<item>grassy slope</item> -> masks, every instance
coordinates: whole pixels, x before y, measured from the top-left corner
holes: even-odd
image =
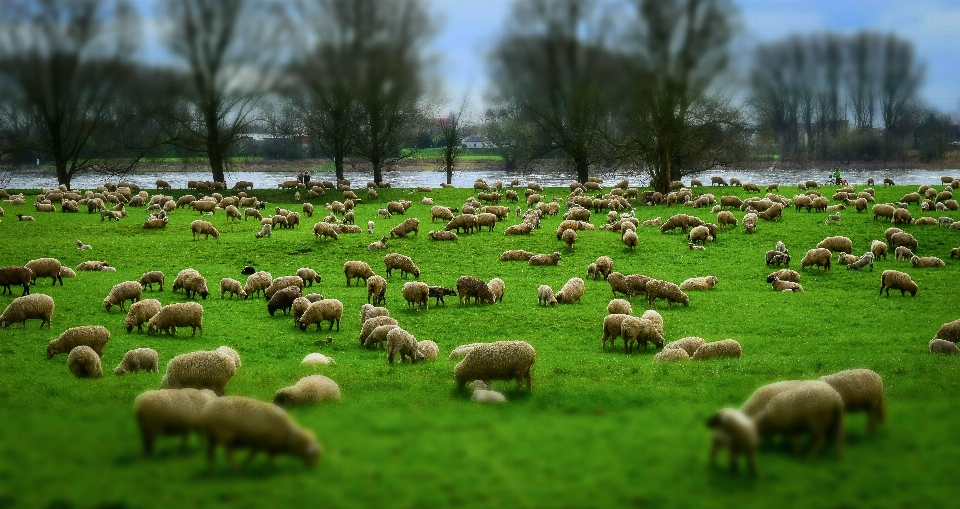
[[[319,503],[335,507],[485,507],[506,504],[514,507],[655,506],[661,507],[808,506],[935,506],[954,498],[955,491],[928,467],[956,460],[960,447],[943,438],[957,418],[958,361],[926,354],[926,345],[941,323],[958,318],[947,298],[955,292],[957,266],[947,252],[960,243],[957,231],[932,227],[906,227],[920,240],[919,254],[946,258],[947,269],[912,269],[890,257],[871,273],[834,269],[826,273],[803,271],[804,294],[785,295],[770,291],[762,254],[782,238],[797,260],[826,235],[851,236],[858,255],[890,225],[845,210],[842,226],[823,226],[824,214],[788,211],[780,223],[761,222],[755,235],[727,231],[703,252],[690,252],[681,234],[661,235],[655,228],[640,228],[641,248],[627,253],[615,233],[582,231],[575,251],[567,252],[553,235],[560,217],[543,220],[543,229],[528,237],[504,237],[501,231],[461,236],[457,243],[428,241],[429,209],[403,190],[383,190],[379,202],[359,206],[357,217],[365,223],[386,200],[407,197],[418,203],[407,213],[421,218],[421,236],[387,242],[392,250],[410,255],[422,270],[421,280],[452,287],[458,275],[504,279],[507,291],[502,305],[459,307],[454,297],[444,306],[417,313],[404,308],[398,274],[389,279],[388,306],[403,328],[441,345],[441,360],[426,364],[388,366],[384,352],[360,349],[356,343],[365,288],[345,287],[341,266],[346,259],[363,259],[382,274],[384,253],[365,250],[373,235],[343,235],[338,242],[313,240],[309,218],[299,230],[279,230],[269,239],[253,239],[253,222],[229,224],[220,211],[212,220],[222,233],[221,240],[192,241],[187,228],[195,213],[177,211],[165,231],[141,230],[142,209],[119,223],[102,223],[93,214],[36,214],[36,223],[17,223],[13,214],[33,209],[8,205],[0,229],[0,264],[22,264],[34,257],[53,256],[72,267],[87,259],[104,259],[119,269],[116,273],[81,273],[62,287],[39,281],[32,291],[51,294],[57,303],[52,331],[38,330],[38,321],[0,331],[0,507],[160,507],[175,504],[242,507]],[[297,421],[315,430],[326,451],[320,465],[311,471],[286,456],[271,466],[261,457],[240,473],[228,470],[221,454],[211,470],[196,436],[185,449],[172,439],[160,441],[158,457],[143,458],[131,409],[137,393],[159,387],[160,373],[77,381],[66,368],[66,354],[46,361],[43,346],[67,327],[103,324],[114,334],[104,356],[105,372],[117,364],[126,350],[147,345],[160,351],[162,366],[175,354],[227,344],[238,350],[244,362],[227,393],[270,400],[274,391],[316,371],[336,379],[344,393],[343,402],[292,410]],[[703,423],[716,408],[739,405],[757,386],[775,380],[814,377],[852,367],[870,367],[885,377],[889,420],[875,436],[866,436],[864,416],[848,418],[847,447],[840,459],[831,451],[817,459],[798,458],[774,446],[760,452],[758,480],[735,478],[706,466],[708,435]],[[340,332],[295,331],[289,316],[268,317],[263,300],[206,300],[203,337],[149,337],[122,330],[123,311],[106,312],[100,303],[112,285],[151,270],[165,271],[168,287],[152,295],[165,304],[186,300],[168,289],[179,269],[192,266],[205,275],[211,290],[249,263],[278,277],[310,265],[324,276],[319,291],[346,304]],[[687,277],[715,274],[721,283],[712,291],[692,294],[690,308],[661,308],[668,341],[694,334],[710,340],[736,338],[744,347],[743,359],[653,365],[653,350],[627,356],[619,349],[601,351],[600,326],[610,294],[607,282],[590,280],[582,302],[551,309],[536,307],[536,286],[545,283],[557,289],[571,276],[585,277],[585,267],[603,253],[612,256],[619,272],[638,272],[679,283]],[[512,382],[494,383],[512,402],[495,408],[476,405],[454,389],[447,353],[458,344],[510,338],[528,341],[537,348],[533,394],[513,392]],[[879,274],[885,267],[906,270],[920,285],[917,297],[877,297]],[[496,260],[506,248],[564,252],[560,267],[535,267]],[[641,219],[687,212],[710,220],[709,210],[657,207],[637,209]],[[338,365],[312,370],[298,365],[311,350],[334,356]],[[434,202],[458,206],[471,192],[463,189],[433,191]],[[878,201],[894,200],[914,188],[877,188]],[[267,199],[293,209],[292,193],[271,192]],[[377,221],[377,238],[405,217]],[[95,246],[91,253],[74,248],[77,238]],[[332,345],[312,343],[329,334],[336,339]],[[633,307],[638,315],[646,306],[637,298]],[[727,188],[714,193],[743,194]]]

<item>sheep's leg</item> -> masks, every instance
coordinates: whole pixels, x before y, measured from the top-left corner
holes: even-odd
[[[729,465],[731,473],[737,475],[739,472],[739,459],[733,448],[729,448]]]
[[[823,430],[818,431],[814,432],[814,436],[813,445],[810,452],[810,458],[817,457],[824,444],[825,438]]]

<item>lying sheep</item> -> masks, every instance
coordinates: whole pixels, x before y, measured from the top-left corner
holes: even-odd
[[[718,341],[705,343],[698,348],[691,357],[693,360],[704,360],[714,358],[740,358],[742,354],[742,349],[740,344],[736,340],[730,339],[725,339]]]
[[[577,302],[581,299],[584,293],[584,289],[585,285],[583,279],[576,277],[572,277],[563,286],[560,291],[556,292],[555,297],[558,303],[571,304]]]
[[[164,276],[163,272],[159,271],[150,271],[143,274],[139,280],[142,290],[149,286],[151,291],[154,291],[152,286],[155,282],[159,284],[159,291],[163,291]]]
[[[313,302],[300,318],[299,327],[305,331],[309,325],[316,324],[316,328],[319,332],[322,321],[329,321],[330,323],[328,330],[332,330],[335,322],[338,332],[343,314],[343,305],[341,301],[337,299],[324,299],[324,300]]]
[[[509,250],[502,253],[499,259],[501,261],[529,261],[534,255],[534,253],[527,251],[519,249]]]
[[[158,353],[153,348],[138,348],[127,351],[121,361],[113,371],[115,375],[122,375],[128,372],[138,373],[142,370],[148,372],[158,372],[159,357]]]
[[[882,295],[885,289],[888,297],[890,289],[900,289],[902,297],[906,292],[910,292],[912,296],[915,296],[918,288],[917,285],[908,274],[899,271],[887,269],[883,271],[881,278],[881,282],[880,295]]]
[[[321,452],[321,448],[311,431],[301,427],[281,408],[275,405],[248,398],[231,396],[216,399],[208,403],[200,413],[200,427],[204,429],[209,440],[208,457],[211,465],[214,459],[213,453],[219,444],[223,444],[227,461],[234,468],[233,453],[234,448],[249,448],[250,452],[247,462],[260,450],[272,457],[277,454],[289,454],[303,459],[307,466],[314,466]]]
[[[293,406],[341,399],[341,391],[335,381],[323,375],[310,375],[300,379],[292,386],[282,388],[277,390],[273,400],[273,404],[283,407]]]
[[[71,373],[78,378],[99,378],[103,376],[100,355],[88,346],[80,345],[71,349],[68,356],[67,365]]]
[[[656,354],[653,359],[653,363],[668,362],[672,362],[689,360],[689,356],[685,350],[677,348],[668,349],[666,348]]]
[[[428,310],[429,296],[429,288],[427,284],[419,281],[412,281],[410,282],[406,282],[402,287],[401,292],[407,303],[407,307],[416,306],[417,311],[420,311],[421,307]]]
[[[554,293],[551,288],[547,285],[540,285],[538,288],[538,305],[548,305],[553,308],[557,303]]]
[[[702,277],[690,278],[682,282],[679,286],[679,290],[711,290],[717,283],[719,279],[715,276],[706,276]]]
[[[406,277],[406,274],[410,274],[414,276],[414,278],[419,278],[420,270],[416,265],[411,258],[405,255],[397,253],[390,253],[384,257],[384,261],[386,268],[386,275],[390,278],[393,269],[399,269],[401,273],[401,277]]]
[[[784,292],[802,292],[803,290],[802,286],[798,283],[791,281],[779,279],[776,275],[772,274],[767,277],[766,282],[772,284],[773,291]]]
[[[528,260],[529,265],[534,266],[556,266],[561,259],[561,255],[558,251],[551,254],[536,254],[530,257]]]
[[[159,300],[155,299],[144,299],[132,304],[124,320],[124,326],[128,333],[132,331],[133,327],[137,327],[139,333],[143,333],[142,325],[150,320],[150,319],[159,312],[162,306]]]
[[[139,301],[141,297],[142,287],[139,281],[126,281],[113,286],[107,297],[103,300],[103,304],[108,313],[114,305],[118,305],[122,311],[126,311],[124,304],[125,300],[130,300],[131,304]]]
[[[764,409],[753,418],[760,438],[781,434],[788,435],[792,440],[796,450],[799,446],[796,435],[810,433],[813,437],[813,445],[810,452],[811,456],[817,456],[828,436],[834,439],[838,454],[843,450],[843,400],[839,393],[825,382],[812,382],[782,392],[771,398]]]
[[[868,416],[868,424],[867,429],[868,433],[873,433],[878,425],[884,421],[885,415],[884,390],[882,379],[877,373],[868,369],[850,369],[830,375],[820,377],[819,380],[827,383],[839,393],[843,401],[845,412],[866,412]]]
[[[335,365],[336,363],[332,358],[322,354],[318,353],[310,353],[301,361],[301,365]]]
[[[463,389],[467,381],[481,380],[488,384],[492,380],[506,380],[515,379],[517,383],[517,390],[521,389],[523,380],[526,380],[528,392],[532,387],[531,369],[536,360],[536,352],[530,344],[522,341],[499,341],[491,343],[481,344],[470,350],[454,368],[454,376],[458,389]]]
[[[502,393],[496,391],[490,390],[488,385],[481,380],[476,380],[472,382],[473,388],[473,393],[471,397],[471,401],[490,404],[497,404],[504,403],[507,401],[505,397]]]
[[[712,434],[711,447],[709,455],[709,462],[711,467],[715,467],[717,453],[723,449],[728,450],[730,470],[734,474],[738,473],[740,456],[745,456],[748,471],[751,476],[756,476],[756,470],[755,459],[758,440],[756,428],[752,420],[741,411],[730,408],[723,408],[715,413],[707,422],[707,427],[711,429]]]
[[[919,268],[942,268],[946,266],[943,260],[937,257],[932,256],[924,257],[913,256],[910,260],[911,266]]]
[[[191,388],[181,389],[163,389],[144,392],[137,396],[134,405],[134,413],[140,432],[145,454],[153,454],[156,437],[164,435],[182,435],[186,440],[186,435],[192,431],[199,431],[199,419],[202,408],[209,402],[216,399],[216,394],[209,390],[199,390]]]
[[[664,346],[664,350],[679,349],[687,353],[687,357],[692,357],[702,346],[706,344],[705,340],[699,337],[692,336],[690,337],[686,337],[672,342]]]
[[[471,296],[477,304],[486,303],[494,303],[495,296],[485,282],[478,278],[471,276],[462,276],[457,279],[456,286],[460,301],[460,305],[464,304],[464,299],[469,305]]]
[[[789,281],[799,283],[801,278],[799,273],[791,269],[781,269],[768,275],[767,282],[772,282],[771,277],[775,277],[783,281]]]
[[[226,386],[235,374],[237,369],[235,361],[230,356],[220,352],[202,350],[179,355],[171,359],[168,363],[166,371],[161,381],[161,389],[191,388],[200,389],[209,389],[219,396],[224,394]]]
[[[957,344],[947,340],[937,338],[930,340],[928,347],[930,353],[937,354],[956,355],[960,355],[960,348],[958,348]]]
[[[672,307],[673,302],[682,303],[685,307],[689,307],[689,298],[676,284],[661,280],[651,279],[646,283],[645,287],[649,306],[654,309],[656,308],[655,302],[657,298],[666,299],[668,303],[668,307]]]
[[[955,320],[943,324],[938,330],[934,337],[955,343],[960,342],[960,320]]]
[[[351,282],[355,277],[358,281],[362,279],[366,282],[367,279],[374,275],[373,271],[367,263],[362,261],[351,260],[344,263],[344,272],[348,287],[350,286]]]
[[[386,243],[388,239],[385,235],[380,240],[372,243],[368,245],[367,249],[372,251],[373,250],[382,250],[387,248]]]
[[[819,266],[824,268],[824,271],[829,270],[832,259],[832,252],[828,249],[820,247],[811,249],[806,253],[801,261],[801,269],[805,268],[808,266]]]
[[[193,302],[171,304],[162,307],[148,322],[147,334],[152,335],[160,331],[172,335],[176,334],[176,327],[192,326],[193,336],[199,328],[202,337],[202,326],[203,308],[199,303]]]

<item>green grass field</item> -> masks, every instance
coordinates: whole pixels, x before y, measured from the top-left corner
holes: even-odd
[[[57,301],[51,330],[40,330],[36,319],[0,331],[0,508],[284,507],[289,506],[354,507],[944,507],[956,502],[956,479],[949,469],[960,453],[951,431],[959,416],[960,359],[928,354],[927,344],[941,324],[959,317],[954,303],[959,263],[949,259],[949,249],[960,245],[960,231],[932,226],[905,226],[920,242],[919,255],[938,255],[948,263],[946,269],[914,269],[890,256],[871,271],[800,271],[802,253],[829,235],[847,235],[859,255],[891,225],[847,209],[840,225],[823,226],[826,214],[786,211],[781,222],[761,222],[752,236],[739,229],[724,232],[702,252],[689,251],[685,236],[641,226],[639,249],[627,252],[617,234],[601,230],[582,232],[572,252],[555,239],[559,217],[549,217],[531,236],[503,237],[513,215],[493,231],[464,235],[455,243],[429,241],[430,213],[420,198],[430,195],[436,203],[459,207],[473,190],[445,189],[426,194],[382,189],[379,200],[357,206],[357,223],[376,220],[376,235],[341,235],[339,241],[313,239],[312,225],[326,214],[321,205],[339,194],[316,201],[318,213],[295,230],[276,230],[270,238],[254,239],[255,221],[229,223],[221,210],[211,219],[222,238],[193,241],[188,226],[199,214],[176,210],[165,230],[142,230],[143,208],[117,223],[100,222],[98,215],[34,212],[30,191],[25,206],[2,205],[0,265],[20,264],[51,255],[72,268],[84,260],[106,260],[117,272],[82,272],[58,287],[39,279],[31,291],[49,294]],[[343,401],[290,410],[296,421],[315,431],[325,453],[314,470],[292,457],[279,457],[273,466],[262,455],[245,469],[232,472],[219,451],[214,467],[208,466],[198,436],[182,447],[178,439],[160,439],[155,456],[144,456],[131,409],[138,393],[158,388],[167,360],[178,354],[223,345],[235,347],[244,361],[226,392],[270,401],[275,391],[313,372],[329,376],[341,386]],[[888,419],[875,435],[865,434],[866,416],[849,415],[843,455],[828,447],[819,458],[796,457],[787,446],[762,447],[756,480],[708,467],[708,416],[723,406],[739,406],[759,385],[785,379],[812,378],[854,367],[872,368],[885,379]],[[625,355],[622,347],[601,349],[601,324],[611,293],[607,282],[586,280],[586,292],[579,304],[537,307],[536,286],[547,283],[556,290],[572,276],[586,278],[586,266],[604,253],[614,258],[615,270],[674,281],[712,274],[720,279],[715,290],[690,294],[690,307],[659,307],[668,341],[695,334],[711,341],[732,337],[743,345],[743,358],[653,365],[654,348]],[[387,307],[404,329],[441,345],[440,359],[429,363],[388,365],[385,351],[359,348],[359,307],[367,301],[365,287],[345,286],[343,261],[364,260],[383,276],[383,255],[393,250],[413,257],[425,282],[453,287],[459,275],[504,279],[507,288],[501,305],[459,305],[455,297],[421,312],[406,309],[397,271],[389,280]],[[120,309],[108,311],[100,304],[113,285],[156,269],[167,274],[164,291],[143,294],[167,304],[187,300],[169,289],[178,271],[191,266],[209,282],[202,337],[181,328],[176,337],[126,333]],[[340,331],[299,331],[287,315],[268,316],[264,299],[219,300],[218,283],[225,276],[245,281],[239,270],[247,263],[279,277],[312,266],[324,279],[310,290],[344,302],[345,314]],[[460,343],[521,339],[537,348],[532,393],[514,390],[513,382],[494,382],[510,401],[504,406],[481,406],[456,390],[447,354]],[[66,368],[66,354],[47,361],[44,346],[68,327],[100,324],[113,333],[103,356],[104,379],[75,379]],[[765,281],[764,253],[780,239],[788,245],[805,292],[778,294]],[[161,353],[161,373],[115,376],[110,372],[127,350],[147,345]],[[890,268],[907,271],[920,286],[916,297],[878,296],[880,271]],[[498,261],[499,253],[514,248],[564,254],[557,268]],[[420,236],[388,240],[388,251],[367,251],[366,246],[410,215],[421,219]],[[683,212],[716,221],[708,209],[638,207],[640,220]],[[400,197],[415,202],[406,215],[374,220],[376,209]],[[256,191],[269,205],[301,210],[291,192]],[[311,351],[333,356],[337,365],[308,369],[299,363]],[[915,187],[876,188],[877,202],[894,201]],[[739,187],[701,190],[744,197]],[[17,211],[36,216],[36,222],[16,222]],[[647,309],[644,299],[633,299],[634,314]],[[549,189],[544,195],[565,197],[567,189]],[[91,252],[76,249],[77,239],[94,246]],[[594,214],[592,223],[602,225],[606,215]],[[333,344],[313,343],[331,335]]]

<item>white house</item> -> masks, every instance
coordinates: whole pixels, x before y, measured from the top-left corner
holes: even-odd
[[[464,148],[475,149],[490,148],[492,145],[484,141],[481,137],[475,136],[469,136],[463,139],[462,144]]]

